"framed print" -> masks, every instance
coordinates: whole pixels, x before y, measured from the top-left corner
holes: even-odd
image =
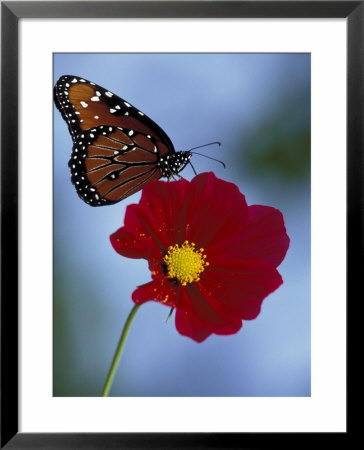
[[[292,445],[296,439],[336,439],[345,446],[350,436],[348,420],[347,329],[347,300],[356,288],[362,266],[361,232],[363,79],[363,2],[254,2],[118,1],[114,2],[2,2],[2,347],[1,446],[7,448],[248,448],[274,442]]]

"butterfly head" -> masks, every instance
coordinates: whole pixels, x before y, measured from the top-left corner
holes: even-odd
[[[192,155],[190,151],[179,151],[174,153],[165,155],[159,155],[158,164],[162,171],[162,176],[170,178],[171,176],[176,175],[183,170],[190,161]]]

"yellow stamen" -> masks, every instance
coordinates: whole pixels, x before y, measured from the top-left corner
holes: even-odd
[[[194,281],[199,281],[200,279],[199,275],[203,272],[208,263],[206,260],[206,255],[203,254],[204,250],[203,248],[196,250],[194,243],[190,243],[186,240],[181,247],[177,244],[169,247],[167,253],[163,259],[167,266],[168,274],[169,278],[176,278],[184,287],[187,283],[191,283]]]

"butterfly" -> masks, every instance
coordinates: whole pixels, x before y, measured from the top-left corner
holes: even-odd
[[[142,112],[120,97],[94,83],[73,75],[62,75],[54,86],[54,102],[66,122],[73,141],[73,146],[69,165],[71,172],[71,180],[80,198],[91,206],[100,206],[114,204],[140,190],[149,181],[163,177],[170,178],[183,170],[190,161],[192,151],[176,151],[169,137],[159,126]]]

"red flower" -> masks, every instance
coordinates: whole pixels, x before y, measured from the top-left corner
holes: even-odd
[[[236,185],[217,178],[213,173],[198,174],[190,183],[183,179],[171,182],[151,181],[143,190],[140,203],[127,206],[124,226],[111,235],[111,242],[117,253],[130,258],[145,258],[149,263],[153,281],[138,287],[132,294],[133,302],[138,303],[154,300],[176,309],[175,321],[177,330],[182,334],[200,342],[211,334],[226,335],[235,333],[242,327],[242,319],[254,319],[259,313],[263,299],[282,284],[282,279],[276,268],[282,262],[289,245],[282,214],[278,210],[271,207],[255,205],[249,207]]]

